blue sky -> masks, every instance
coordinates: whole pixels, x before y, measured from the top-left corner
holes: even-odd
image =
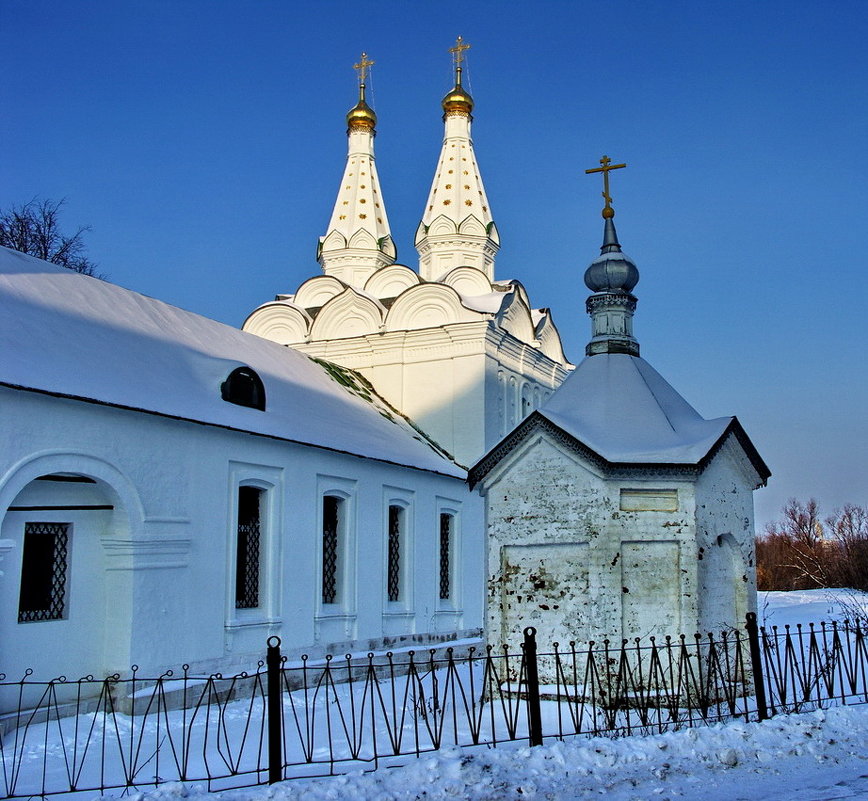
[[[580,360],[589,332],[582,275],[602,240],[599,177],[583,175],[604,154],[630,165],[611,177],[621,243],[641,269],[635,329],[644,355],[705,417],[737,414],[774,473],[769,487],[755,494],[758,524],[772,518],[788,497],[817,497],[827,512],[846,502],[868,504],[868,372],[865,365],[868,250],[868,4],[861,2],[483,2],[465,3],[371,2],[59,2],[3,0],[0,6],[0,145],[0,207],[39,196],[66,199],[67,225],[87,224],[89,253],[114,282],[236,326],[253,308],[316,273],[315,242],[325,231],[345,160],[345,112],[355,101],[354,63],[363,49],[375,60],[370,88],[378,116],[377,165],[400,262],[417,266],[412,238],[426,199],[442,135],[439,101],[451,84],[449,49],[459,33],[470,43],[468,82],[476,102],[473,141],[502,241],[496,277],[521,279],[535,305],[551,307],[571,359]]]

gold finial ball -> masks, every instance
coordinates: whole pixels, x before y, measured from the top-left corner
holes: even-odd
[[[615,215],[614,209],[610,206],[606,206],[602,211],[602,217],[605,219],[612,219]]]

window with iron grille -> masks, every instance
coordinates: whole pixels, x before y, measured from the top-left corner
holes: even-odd
[[[243,486],[238,489],[238,516],[236,550],[235,608],[240,609],[250,609],[260,607],[260,562],[261,528],[260,510],[263,490],[255,487]]]
[[[342,499],[328,495],[323,497],[322,564],[322,604],[334,604],[339,602],[338,562],[339,552],[339,530]]]
[[[402,586],[401,577],[401,557],[403,510],[400,506],[390,504],[388,512],[388,552],[387,575],[387,585],[388,601],[395,602],[402,600],[401,595]]]
[[[30,522],[25,524],[18,618],[18,623],[64,619],[66,610],[68,562],[69,523]]]
[[[448,513],[440,513],[440,540],[439,563],[439,599],[447,601],[451,599],[451,548],[453,536],[453,515]]]

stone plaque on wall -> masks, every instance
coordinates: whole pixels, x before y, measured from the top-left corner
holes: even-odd
[[[631,489],[621,488],[620,493],[620,511],[650,511],[673,512],[678,511],[678,495],[676,489]]]

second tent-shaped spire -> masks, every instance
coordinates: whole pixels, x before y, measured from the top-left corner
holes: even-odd
[[[420,257],[420,275],[424,280],[436,281],[457,266],[471,266],[482,270],[490,280],[494,280],[494,258],[500,245],[474,152],[470,131],[472,117],[473,99],[463,85],[464,53],[471,46],[458,37],[456,44],[450,51],[453,56],[455,84],[442,100],[445,133],[437,168],[423,216],[416,233],[415,244]]]

